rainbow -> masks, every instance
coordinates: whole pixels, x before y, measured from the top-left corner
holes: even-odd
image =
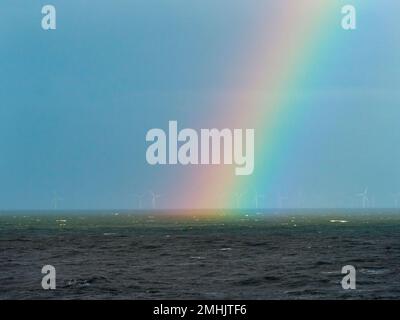
[[[274,175],[284,165],[285,153],[282,143],[292,135],[291,120],[301,121],[304,111],[293,96],[304,74],[308,73],[311,78],[317,76],[313,62],[324,51],[325,45],[334,29],[339,27],[340,17],[340,5],[337,1],[314,0],[299,0],[295,2],[285,0],[278,6],[279,12],[269,16],[265,20],[266,25],[261,27],[264,32],[254,31],[259,36],[254,42],[254,48],[249,48],[249,55],[242,58],[244,69],[242,65],[236,75],[238,91],[231,97],[215,103],[216,114],[222,126],[234,128],[256,128],[256,170],[250,178],[234,176],[231,168],[220,166],[216,167],[208,166],[193,170],[190,176],[186,175],[179,185],[174,203],[178,203],[184,208],[234,208],[235,194],[258,188],[272,190],[274,183]]]

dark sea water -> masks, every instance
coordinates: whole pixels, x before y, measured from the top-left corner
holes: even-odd
[[[232,217],[219,213],[211,217],[201,217],[200,213],[192,212],[184,218],[122,212],[117,215],[110,213],[70,213],[66,212],[48,213],[0,213],[0,299],[226,299],[400,299],[400,213],[384,211],[366,212],[294,212],[279,213],[267,212],[259,215],[253,212],[239,214]],[[48,263],[56,268],[57,290],[46,291],[41,288],[41,268]],[[341,270],[344,265],[353,265],[357,271],[357,289],[349,291],[342,289],[340,282],[342,278]]]

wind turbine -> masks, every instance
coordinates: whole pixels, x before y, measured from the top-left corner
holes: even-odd
[[[156,203],[157,199],[161,197],[161,195],[157,194],[154,192],[150,190],[149,192],[152,198],[152,201],[151,199],[153,209],[157,208],[156,207]]]
[[[370,206],[371,208],[375,208],[375,197],[373,196],[371,196]]]
[[[283,208],[284,201],[289,199],[288,198],[287,196],[283,196],[280,192],[278,195],[278,208],[281,209]]]
[[[302,191],[300,189],[297,193],[297,197],[298,207],[299,209],[304,207],[304,195]]]
[[[368,194],[368,188],[365,188],[364,192],[356,194],[356,196],[361,198],[362,204],[362,208],[366,209],[369,203]]]
[[[138,201],[138,209],[142,209],[142,200],[144,196],[143,194],[134,194],[134,196]]]
[[[236,203],[236,208],[239,208],[240,206],[240,202],[241,198],[246,194],[244,193],[235,193],[234,195]]]
[[[255,197],[254,195],[255,205],[256,209],[259,209],[259,199],[265,199],[265,196],[261,194],[259,194],[256,190],[255,192]]]
[[[56,192],[53,192],[53,199],[52,197],[53,206],[54,210],[57,210],[58,208],[58,202],[64,200],[61,197],[60,198]]]
[[[398,208],[399,206],[400,192],[396,193],[392,194],[392,195],[394,199],[395,204],[395,208]]]

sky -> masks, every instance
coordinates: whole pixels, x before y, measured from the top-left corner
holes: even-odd
[[[207,184],[196,184],[199,168],[176,166],[150,166],[146,161],[146,132],[153,128],[167,129],[168,121],[177,120],[179,125],[196,129],[230,125],[229,116],[237,111],[220,102],[246,91],[269,91],[268,87],[260,88],[239,75],[250,66],[267,74],[269,70],[263,70],[263,60],[291,31],[280,25],[279,15],[297,12],[303,4],[319,6],[326,0],[273,1],[261,0],[176,0],[50,1],[57,9],[57,30],[44,31],[41,27],[43,1],[1,0],[0,10],[0,210],[51,209],[55,193],[60,197],[58,209],[133,209],[138,207],[137,194],[144,194],[143,207],[151,208],[150,190],[162,194],[156,208],[191,208],[185,199],[196,197],[197,188],[208,188]],[[288,130],[275,134],[279,145],[273,156],[279,164],[271,179],[260,168],[269,164],[256,161],[255,188],[266,195],[264,207],[275,207],[277,194],[284,194],[286,207],[359,207],[361,201],[355,195],[368,187],[369,198],[375,207],[394,207],[394,193],[400,193],[400,125],[400,39],[399,4],[396,0],[366,1],[350,1],[331,0],[335,3],[327,19],[313,28],[321,28],[307,62],[293,58],[293,68],[301,67],[294,85],[282,86],[278,94],[288,97],[294,111],[280,117]],[[356,31],[344,32],[340,27],[340,6],[352,2],[358,10]],[[266,56],[259,60],[250,58],[261,42],[266,44]],[[265,106],[260,104],[252,108],[244,104],[240,110],[246,115],[246,107],[256,119]],[[241,207],[253,207],[251,190],[241,202]],[[193,207],[213,207],[214,203],[205,201]],[[231,202],[214,206],[232,207]],[[191,179],[196,187],[188,189]],[[215,171],[221,168],[201,168]],[[262,152],[256,149],[255,158]]]

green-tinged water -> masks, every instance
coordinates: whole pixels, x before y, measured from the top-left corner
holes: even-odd
[[[214,211],[210,212],[193,211],[184,213],[111,211],[113,212],[4,212],[0,214],[0,298],[34,299],[39,298],[93,299],[100,298],[143,298],[184,299],[188,298],[223,299],[317,299],[400,298],[400,215],[391,210],[366,212],[345,210],[337,211],[256,211],[239,212]],[[57,270],[57,290],[46,291],[41,288],[42,266],[52,264]],[[357,289],[348,291],[343,289],[340,283],[343,277],[341,270],[344,265],[353,265],[357,272]]]

